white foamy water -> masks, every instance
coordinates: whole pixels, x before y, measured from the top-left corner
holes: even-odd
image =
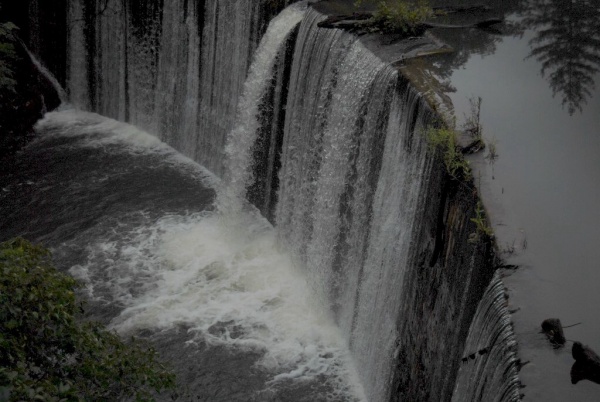
[[[245,227],[232,227],[230,222],[217,214],[202,213],[185,216],[165,216],[153,225],[138,228],[109,241],[101,241],[88,246],[89,263],[72,267],[71,273],[87,284],[90,298],[103,301],[111,300],[125,308],[111,323],[111,327],[122,333],[143,329],[167,329],[182,325],[189,329],[195,341],[264,353],[257,365],[271,373],[273,384],[281,380],[307,380],[325,374],[338,396],[360,395],[362,391],[350,387],[358,387],[345,342],[331,318],[312,298],[306,279],[293,265],[289,256],[277,248],[273,229],[259,216],[244,219]]]

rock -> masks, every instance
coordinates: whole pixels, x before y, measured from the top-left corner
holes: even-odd
[[[484,149],[485,148],[485,144],[483,140],[479,138],[477,138],[469,143],[469,144],[461,148],[461,152],[463,155],[476,153]]]
[[[330,16],[326,19],[318,23],[318,27],[325,28],[337,28],[349,30],[355,28],[360,28],[363,21],[371,19],[374,15],[372,13],[364,12],[356,12],[350,15],[338,15]]]
[[[220,321],[212,325],[208,329],[208,333],[216,337],[227,339],[225,338],[236,339],[241,338],[244,334],[244,329],[241,325],[235,324],[235,320],[230,320],[224,322]]]
[[[571,369],[570,375],[572,384],[575,384],[582,380],[588,380],[600,384],[600,357],[591,349],[587,346],[583,345],[579,342],[574,342],[572,349],[572,354],[575,362]]]
[[[467,24],[443,24],[432,22],[425,22],[421,23],[421,26],[426,29],[433,28],[457,29],[476,28],[485,29],[490,27],[504,22],[504,20],[499,18],[492,18],[484,20],[475,23]]]
[[[447,6],[433,7],[434,12],[439,13],[446,14],[463,13],[486,12],[492,11],[490,7],[485,5],[473,5],[471,6]]]
[[[30,58],[22,42],[12,35],[7,39],[14,48],[15,57],[5,61],[8,68],[14,72],[14,78],[16,82],[14,93],[8,92],[0,86],[0,163],[5,158],[15,153],[34,137],[33,125],[43,116],[45,111],[52,110],[60,105],[60,97],[50,81],[39,71]]]
[[[563,346],[566,341],[564,334],[562,325],[559,319],[551,318],[552,319],[547,319],[542,322],[542,329],[543,333],[547,336],[549,341],[557,348]]]

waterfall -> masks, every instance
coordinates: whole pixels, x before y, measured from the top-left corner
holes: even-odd
[[[199,320],[197,330],[210,338],[217,327],[257,337],[227,339],[223,344],[269,345],[263,365],[273,364],[275,383],[305,376],[313,380],[340,367],[348,346],[368,400],[375,402],[405,400],[448,400],[454,391],[454,400],[512,400],[518,391],[512,335],[497,276],[486,291],[494,267],[482,265],[488,251],[466,241],[473,230],[467,202],[453,201],[453,197],[472,200],[472,192],[447,184],[421,132],[434,118],[434,112],[404,77],[366,48],[357,36],[340,30],[318,28],[324,16],[302,2],[288,7],[269,23],[268,4],[282,6],[282,2],[206,0],[95,1],[69,0],[68,94],[75,105],[135,125],[151,133],[222,178],[216,201],[221,220],[202,216],[191,222],[166,217],[153,229],[157,239],[164,228],[172,237],[166,246],[169,265],[189,269],[189,281],[156,288],[168,296],[145,295],[148,307],[158,303],[166,325],[173,325],[168,303],[179,298],[184,287],[186,299],[178,313],[188,321]],[[335,338],[334,359],[327,343],[296,322],[308,290],[291,291],[299,268],[303,269],[311,296],[309,325],[322,325]],[[244,198],[250,198],[274,224],[277,234],[262,220],[237,233],[221,218],[242,212]],[[198,264],[212,282],[218,270],[219,288],[198,291],[192,286]],[[265,294],[238,309],[239,282],[250,288],[256,285]],[[457,356],[490,347],[490,353],[460,366]],[[138,324],[138,310],[132,308],[122,322],[133,328]],[[208,318],[193,309],[208,305],[218,312]],[[286,267],[273,290],[272,271]],[[258,254],[265,250],[276,255],[267,265]],[[281,345],[299,333],[303,336],[291,347]],[[290,292],[290,301],[279,310],[279,299]],[[345,337],[340,347],[337,328]],[[154,267],[160,277],[163,266]],[[333,315],[337,329],[329,325]]]
[[[88,64],[85,62],[93,56],[88,55],[88,48],[85,41],[86,21],[84,18],[83,0],[73,0],[68,3],[68,25],[69,29],[67,57],[67,90],[70,99],[73,104],[83,109],[90,110],[92,105],[91,104],[88,81]],[[115,99],[114,102],[120,102],[122,99]],[[94,49],[89,49],[90,53]]]
[[[410,135],[416,129],[411,123],[419,97],[407,87],[396,89],[397,72],[379,60],[352,35],[338,31],[317,29],[316,25],[323,17],[312,10],[304,21],[299,33],[290,85],[280,179],[281,185],[276,224],[285,243],[291,248],[306,267],[324,306],[330,306],[349,342],[368,395],[373,401],[386,400],[396,336],[395,328],[404,271],[406,267],[417,197],[425,170],[426,152],[422,137]],[[424,115],[415,118],[421,127]]]
[[[235,126],[228,136],[225,152],[226,156],[226,171],[223,188],[217,200],[217,204],[224,214],[233,214],[241,210],[242,202],[245,198],[247,188],[250,183],[252,163],[252,147],[256,141],[259,128],[259,109],[260,101],[272,76],[275,63],[281,47],[285,43],[287,36],[303,18],[306,7],[306,3],[302,2],[288,7],[275,18],[271,22],[257,49],[247,78],[244,85],[244,89],[238,104],[238,109]]]
[[[483,297],[470,328],[463,356],[463,363],[460,369],[452,401],[467,401],[475,400],[495,402],[513,402],[521,400],[520,391],[520,383],[518,377],[518,361],[516,353],[517,344],[507,306],[504,285],[496,273]]]
[[[409,249],[413,241],[414,224],[420,191],[427,173],[426,147],[422,137],[412,135],[414,130],[421,130],[428,115],[417,107],[420,100],[416,93],[409,88],[405,88],[403,92],[394,94],[382,157],[382,164],[373,200],[370,225],[361,227],[363,221],[351,229],[356,238],[360,236],[365,227],[370,228],[364,253],[358,260],[364,261],[361,270],[362,275],[356,303],[352,332],[353,349],[358,357],[360,365],[368,365],[364,372],[377,400],[385,400],[390,392],[388,387],[393,365],[392,360],[398,335],[396,327],[400,315],[405,273],[411,266]],[[373,333],[377,334],[378,343],[372,341]],[[351,255],[348,261],[355,261],[357,257]],[[410,124],[416,117],[416,127]]]
[[[201,163],[219,176],[223,175],[223,150],[227,133],[232,129],[235,122],[238,98],[241,94],[252,55],[264,30],[269,15],[265,13],[260,2],[249,0],[232,1],[211,0],[197,1],[177,0],[166,2],[159,0],[140,2],[115,0],[97,1],[69,0],[68,91],[72,102],[79,107],[134,124],[154,134],[186,155]]]
[[[260,1],[244,0],[234,2],[214,0],[207,2],[204,20],[201,82],[202,92],[200,96],[199,114],[203,117],[199,123],[197,147],[197,155],[202,155],[201,160],[218,175],[223,175],[222,157],[227,135],[235,124],[238,100],[242,92],[252,54],[260,36],[256,31],[258,23]]]
[[[23,43],[23,47],[27,52],[28,56],[33,64],[40,73],[52,86],[58,95],[61,104],[67,102],[67,96],[66,92],[55,77],[27,48]]]

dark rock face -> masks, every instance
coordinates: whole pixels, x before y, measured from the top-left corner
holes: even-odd
[[[544,320],[542,324],[541,323],[543,333],[547,336],[549,341],[556,347],[560,347],[564,345],[566,341],[564,334],[562,325],[559,319],[552,318]]]
[[[11,21],[19,27],[19,35],[29,48],[57,78],[60,83],[64,85],[67,71],[66,64],[67,60],[66,47],[67,43],[66,38],[69,27],[67,25],[67,0],[54,0],[50,1],[38,0],[0,0],[0,22]]]
[[[33,138],[33,125],[42,117],[44,112],[56,108],[60,103],[60,98],[51,82],[41,74],[31,60],[26,50],[20,42],[15,40],[14,44],[17,55],[16,59],[12,61],[11,67],[15,74],[15,78],[17,82],[14,93],[9,93],[2,97],[0,104],[0,160],[15,152]]]
[[[571,369],[571,382],[574,384],[582,380],[588,380],[600,384],[600,357],[591,349],[587,346],[583,345],[579,342],[575,342],[572,349],[573,358],[576,360]]]

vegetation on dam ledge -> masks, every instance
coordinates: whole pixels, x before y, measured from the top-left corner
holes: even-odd
[[[370,19],[366,23],[373,28],[385,32],[400,32],[409,35],[417,35],[422,34],[423,28],[423,23],[435,15],[434,11],[429,5],[427,0],[417,0],[413,2],[400,0],[385,0],[378,3],[375,11]],[[363,1],[357,0],[354,5],[360,6]]]
[[[320,27],[331,28],[338,28],[367,33],[374,32],[397,33],[407,36],[418,36],[423,34],[426,28],[425,21],[435,16],[436,12],[431,8],[426,0],[405,1],[403,0],[388,0],[380,1],[376,3],[368,0],[356,0],[353,5],[355,10],[351,15],[339,15],[330,17],[319,24]],[[364,8],[374,9],[371,11],[363,11]]]
[[[486,29],[503,21],[498,18],[485,19],[478,22],[465,25],[451,25],[437,23],[436,19],[450,14],[489,10],[484,6],[477,6],[457,7],[453,6],[431,7],[427,0],[383,0],[379,1],[367,0],[356,0],[351,7],[339,4],[339,8],[344,14],[331,15],[332,9],[329,10],[330,17],[319,23],[319,27],[328,28],[337,28],[361,34],[378,33],[399,35],[405,37],[423,36],[427,29],[439,27],[448,28],[477,28]],[[329,7],[338,8],[330,4]]]
[[[57,271],[51,264],[49,252],[43,248],[32,244],[23,239],[18,238],[0,244],[0,401],[38,400],[51,401],[100,401],[130,399],[141,401],[153,400],[154,393],[166,390],[173,390],[175,386],[175,375],[157,359],[157,353],[136,340],[125,343],[115,334],[104,329],[97,323],[82,323],[75,318],[81,308],[76,300],[74,292],[77,284],[74,279]]]
[[[455,117],[442,116],[438,122],[427,127],[424,134],[431,151],[440,153],[448,177],[453,181],[474,188],[473,173],[470,164],[465,155],[482,151],[486,146],[483,136],[483,128],[480,121],[482,99],[478,97],[469,99],[471,107],[470,114],[465,116],[465,122],[462,127],[464,134],[470,138],[470,143],[465,146],[461,146],[458,139],[461,134],[455,127]],[[482,202],[478,200],[473,216],[470,220],[476,227],[476,231],[470,234],[469,242],[474,243],[491,239],[494,235],[493,231],[489,224]],[[493,141],[488,144],[488,152],[485,157],[492,165],[498,157]]]

